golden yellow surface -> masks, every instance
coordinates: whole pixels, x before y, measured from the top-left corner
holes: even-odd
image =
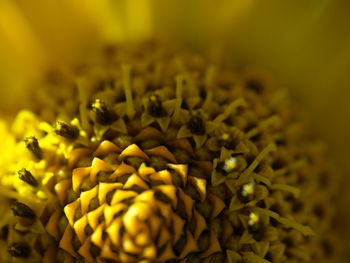
[[[251,0],[242,2],[236,1],[161,1],[153,0],[109,1],[53,1],[35,0],[30,2],[22,0],[3,0],[0,4],[0,102],[1,116],[6,120],[13,119],[19,109],[41,107],[33,104],[32,98],[42,97],[40,85],[36,85],[38,78],[43,76],[57,82],[57,76],[51,73],[58,68],[67,73],[67,68],[80,68],[80,63],[95,61],[102,45],[106,43],[131,43],[155,37],[170,43],[175,40],[195,50],[206,53],[215,60],[224,57],[240,67],[256,66],[272,73],[308,113],[312,133],[324,138],[328,146],[329,158],[334,160],[345,173],[343,188],[336,203],[345,208],[350,198],[347,192],[350,169],[348,165],[350,121],[347,99],[349,94],[347,78],[350,68],[348,16],[349,4],[346,0],[326,1],[283,1],[271,0],[260,2]],[[37,119],[31,112],[22,111],[10,132],[6,121],[0,121],[0,134],[6,139],[1,142],[0,172],[4,173],[8,163],[13,163],[19,155],[23,157],[18,162],[18,169],[32,156],[16,144],[16,135],[35,136],[35,127],[40,126],[43,131],[52,132],[53,128]],[[89,171],[84,167],[77,172],[72,187],[69,181],[62,181],[54,187],[62,204],[65,200],[63,193],[71,187],[78,189]],[[177,94],[173,101],[164,102],[164,108],[169,112],[175,111],[175,119],[179,118],[179,105],[184,91],[181,86],[181,79],[177,79]],[[127,116],[133,117],[132,101],[128,79],[131,70],[124,66],[122,75],[127,101]],[[146,112],[142,117],[142,127],[157,121],[163,132],[167,130],[170,121],[166,118],[154,118]],[[185,149],[191,149],[186,139],[192,134],[185,126],[180,129],[179,140],[172,144]],[[99,156],[111,151],[120,153],[121,149],[105,140],[95,151],[94,155]],[[76,167],[81,157],[91,154],[91,150],[74,149],[75,154],[69,158],[69,167]],[[266,127],[280,121],[272,116],[251,130],[249,136],[253,137]],[[342,214],[338,218],[341,231],[345,237],[349,231],[346,209],[341,209]],[[216,118],[218,123],[244,102],[238,101]],[[276,183],[273,188],[297,194],[299,190]],[[155,150],[156,154],[172,162],[170,153],[163,148]],[[28,167],[34,172],[45,170],[45,162],[39,162]],[[52,185],[52,172],[39,178],[46,185]],[[194,139],[198,148],[205,143],[206,137],[197,135]],[[60,150],[66,157],[72,149],[66,145],[60,145]],[[205,183],[184,177],[196,185],[198,189],[203,189]],[[50,91],[63,98],[68,94],[63,90]],[[87,118],[83,118],[76,126],[88,127]],[[140,136],[140,141],[154,132],[149,130]],[[96,134],[97,141],[104,130],[98,127]],[[118,129],[125,132],[125,123],[118,123]],[[166,176],[159,173],[153,176],[169,181]],[[47,193],[38,190],[37,197],[45,197]],[[21,187],[21,195],[26,195],[29,190]],[[19,187],[25,183],[19,180],[13,183]],[[80,89],[84,88],[84,80],[79,80]],[[153,152],[138,153],[140,158]],[[206,84],[211,82],[210,68]],[[80,141],[87,140],[84,131]],[[132,169],[122,167],[118,173],[123,174],[123,169]],[[48,119],[52,119],[52,114],[47,112]],[[259,189],[263,197],[265,190]],[[65,105],[67,109],[75,105]],[[9,192],[14,199],[16,194]],[[140,103],[146,105],[146,99]],[[255,258],[251,254],[246,258]],[[87,102],[82,98],[82,105]],[[186,174],[183,167],[181,174]],[[53,148],[47,150],[49,155]]]

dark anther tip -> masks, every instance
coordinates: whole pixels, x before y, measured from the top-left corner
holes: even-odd
[[[235,144],[232,138],[229,133],[225,133],[221,135],[218,139],[219,145],[222,147],[224,147],[228,149],[234,149],[235,145]]]
[[[72,140],[76,139],[79,135],[79,131],[78,128],[63,121],[58,121],[55,126],[54,130],[56,134],[65,138]]]
[[[162,117],[166,116],[166,113],[163,107],[162,108],[162,103],[158,95],[153,95],[149,96],[149,102],[148,100],[147,110],[149,114],[153,117]]]
[[[24,139],[25,144],[27,149],[31,151],[38,159],[42,159],[43,155],[42,151],[39,145],[39,143],[36,137],[32,136],[29,136]]]
[[[22,258],[27,258],[30,254],[31,250],[29,246],[26,243],[22,242],[15,242],[17,243],[12,243],[8,248],[7,250],[9,254],[13,257]]]
[[[15,200],[14,206],[13,204],[12,208],[11,208],[15,216],[23,217],[24,218],[28,218],[32,219],[35,218],[35,214],[33,210],[28,206],[20,202],[16,201]]]
[[[113,121],[113,117],[111,113],[108,109],[106,104],[103,100],[97,99],[92,103],[90,105],[91,110],[95,113],[97,122],[98,122],[103,125],[105,125],[109,124]]]
[[[32,175],[30,171],[29,171],[24,168],[20,170],[19,169],[18,174],[20,179],[25,182],[32,186],[36,187],[37,185],[38,187],[38,183],[34,176]]]
[[[188,123],[188,127],[193,134],[200,135],[204,135],[205,133],[205,126],[202,118],[197,114],[195,115],[190,116],[189,122]]]

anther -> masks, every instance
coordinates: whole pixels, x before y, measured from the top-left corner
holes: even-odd
[[[224,147],[228,149],[233,149],[235,145],[234,146],[234,142],[231,137],[228,133],[223,133],[218,139],[219,144]]]
[[[237,166],[237,159],[234,157],[230,157],[224,161],[224,163],[223,170],[227,173],[231,173]]]
[[[106,125],[111,123],[112,121],[112,116],[107,107],[106,103],[103,101],[99,99],[96,99],[91,105],[92,112],[93,111],[96,115],[96,120],[101,124]]]
[[[227,175],[233,172],[237,166],[237,159],[235,157],[231,156],[223,161],[219,162],[217,165],[216,169],[217,171],[222,173],[226,175]]]
[[[249,232],[253,237],[254,239],[258,241],[262,241],[264,239],[265,235],[266,228],[265,228],[261,219],[259,215],[253,212],[249,214],[248,222],[248,226],[247,228]]]
[[[30,171],[29,171],[24,168],[20,170],[19,169],[18,174],[20,179],[25,182],[32,186],[36,187],[37,185],[38,187],[38,183],[34,176],[32,175]]]
[[[249,215],[248,222],[248,229],[250,233],[256,233],[260,231],[260,226],[261,224],[259,215],[258,215],[255,213],[251,212]]]
[[[54,128],[54,132],[58,135],[63,137],[67,139],[73,140],[77,138],[79,136],[79,132],[78,128],[63,121],[57,121],[57,122]]]
[[[11,208],[15,216],[16,216],[27,218],[31,218],[29,219],[35,218],[35,214],[31,208],[24,204],[20,202],[16,201],[15,202],[12,208]]]
[[[26,243],[22,242],[14,243],[12,243],[8,248],[7,250],[9,254],[13,257],[22,258],[27,258],[30,254],[31,250],[29,246]]]
[[[204,135],[205,133],[205,126],[203,120],[199,115],[200,114],[195,114],[191,116],[190,117],[188,124],[188,127],[193,134],[200,135]]]
[[[240,200],[244,203],[246,203],[253,200],[254,199],[255,187],[254,183],[249,183],[244,185],[243,185],[240,190],[238,196]]]
[[[33,136],[29,136],[24,139],[25,144],[27,149],[31,151],[38,159],[42,159],[43,155],[42,151],[39,145],[37,138]]]
[[[149,102],[148,100],[147,110],[152,117],[164,117],[165,115],[165,110],[163,109],[161,100],[160,100],[158,95],[152,95],[150,96],[149,97]]]

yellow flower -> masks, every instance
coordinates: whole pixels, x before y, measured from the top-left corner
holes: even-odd
[[[0,152],[0,184],[3,218],[0,222],[3,231],[0,245],[3,262],[21,262],[22,257],[34,262],[79,262],[230,262],[305,262],[327,260],[337,255],[331,225],[333,209],[325,210],[336,190],[336,179],[328,182],[323,163],[322,151],[298,133],[289,114],[290,109],[279,104],[284,100],[283,92],[274,92],[274,84],[263,73],[253,70],[252,64],[260,64],[277,72],[277,76],[298,86],[309,85],[301,71],[275,70],[291,65],[314,66],[305,60],[299,64],[294,55],[294,45],[285,45],[281,27],[271,26],[285,10],[275,0],[261,5],[253,1],[180,1],[125,0],[121,1],[51,1],[36,0],[32,2],[2,0],[0,8],[0,57],[4,61],[0,67],[0,75],[4,87],[1,105],[3,118],[13,118],[17,109],[23,109],[12,123],[1,122],[0,133],[5,139]],[[322,1],[312,13],[298,13],[303,16],[312,15],[296,24],[304,28],[289,26],[290,37],[307,55],[308,45],[302,43],[327,9],[327,1]],[[215,64],[197,55],[185,54],[173,48],[174,39],[207,54]],[[249,69],[228,70],[219,63],[227,56],[237,59],[236,64]],[[300,4],[287,5],[292,10],[301,10]],[[286,72],[300,76],[290,79]],[[270,17],[265,19],[264,14],[269,8]],[[283,21],[287,24],[292,21],[287,16]],[[315,52],[308,58],[315,58],[319,53]],[[328,82],[335,75],[328,74]],[[149,39],[159,40],[159,45]]]

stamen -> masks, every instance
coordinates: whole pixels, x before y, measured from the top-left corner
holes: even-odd
[[[89,123],[87,110],[88,106],[88,101],[86,91],[86,80],[83,78],[79,78],[81,79],[77,79],[77,85],[79,96],[79,105],[80,103],[79,109],[81,124],[83,129],[85,130],[89,130],[90,125]]]
[[[226,108],[223,113],[217,116],[214,120],[214,122],[222,122],[226,119],[237,110],[237,108],[241,107],[246,106],[247,103],[246,102],[244,98],[240,97],[234,101],[229,105]]]
[[[265,157],[271,152],[276,150],[277,148],[275,144],[273,143],[271,143],[265,147],[256,157],[254,160],[248,167],[240,176],[240,177],[242,180],[248,177],[254,170]]]
[[[235,157],[231,157],[227,159],[224,162],[223,170],[227,173],[231,173],[237,166],[237,159]]]
[[[251,138],[259,133],[268,127],[274,125],[278,125],[281,121],[280,117],[275,115],[273,115],[265,120],[260,122],[257,127],[254,128],[250,130],[246,133],[246,138]]]
[[[147,110],[151,116],[156,117],[163,117],[165,116],[165,112],[162,106],[162,104],[161,100],[160,100],[158,95],[152,95],[149,97],[149,101],[147,106]]]
[[[220,145],[221,146],[222,146],[228,149],[233,149],[234,147],[234,142],[231,137],[228,133],[223,133],[219,138],[218,140]]]
[[[248,223],[248,230],[252,233],[257,233],[260,229],[260,218],[258,214],[252,212],[252,213],[249,214]]]
[[[27,244],[23,242],[18,242],[20,243],[12,243],[8,248],[8,252],[12,257],[21,258],[27,258],[30,254],[31,250],[29,246]]]
[[[131,66],[129,65],[124,65],[122,66],[123,82],[123,86],[126,99],[126,103],[127,107],[126,112],[129,118],[133,118],[136,112],[133,103],[132,91],[131,89],[130,78]]]
[[[29,150],[39,159],[42,159],[43,155],[42,151],[39,145],[37,138],[33,136],[29,136],[31,137],[26,137],[24,140],[26,147]]]
[[[112,119],[111,115],[104,101],[100,100],[101,99],[96,99],[91,105],[92,112],[93,111],[96,115],[96,120],[101,124],[106,125],[110,123],[111,123]]]
[[[233,156],[232,156],[220,162],[219,161],[216,167],[216,169],[217,171],[226,175],[227,175],[233,172],[237,167],[237,159]]]
[[[63,121],[58,121],[54,129],[54,132],[58,135],[68,139],[72,140],[76,139],[79,135],[79,131],[78,128]]]
[[[182,75],[180,75],[176,77],[176,99],[174,113],[173,117],[175,121],[179,121],[180,116],[180,112],[182,101],[183,100],[182,97],[183,84],[184,78]]]
[[[202,119],[199,115],[200,114],[195,114],[191,116],[190,115],[190,119],[188,123],[188,127],[193,134],[200,135],[204,135],[205,133],[205,126]]]
[[[24,204],[20,202],[16,201],[15,202],[12,208],[11,208],[15,216],[17,216],[27,218],[35,218],[35,214],[31,208]]]
[[[24,168],[20,170],[19,169],[18,174],[20,179],[25,182],[32,186],[36,187],[37,185],[38,187],[38,183],[34,176],[29,171]]]
[[[255,189],[255,184],[253,183],[249,183],[244,185],[243,185],[240,191],[238,196],[240,200],[244,203],[246,203],[254,199]]]

